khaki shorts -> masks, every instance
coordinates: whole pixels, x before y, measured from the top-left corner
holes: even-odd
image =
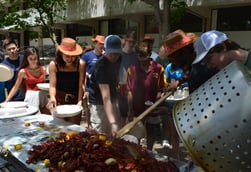
[[[95,105],[91,104],[89,105],[91,117],[90,119],[92,128],[99,132],[110,134],[111,132],[111,127],[110,122],[109,122],[105,113],[104,106],[102,105]],[[118,110],[118,106],[113,106],[114,109],[113,109],[116,115],[115,118],[117,123],[119,124]]]

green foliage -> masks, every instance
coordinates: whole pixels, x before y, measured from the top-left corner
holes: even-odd
[[[187,7],[186,1],[185,3],[183,0],[172,0],[171,8],[172,8],[176,9],[172,11],[171,16],[171,25],[174,25],[178,23],[184,15],[186,11]]]
[[[15,29],[29,30],[32,26],[45,25],[48,27],[48,30],[51,30],[55,24],[56,20],[59,19],[64,19],[64,16],[62,16],[62,12],[66,9],[66,1],[64,0],[21,0],[23,1],[15,0],[2,0],[0,3],[1,10],[0,13],[0,28],[2,27],[15,26]],[[27,19],[33,17],[33,22],[28,21]],[[23,5],[24,5],[25,9],[24,10],[20,10]]]
[[[29,34],[30,39],[35,39],[39,37],[39,36],[38,32],[32,31],[30,31]]]
[[[154,13],[158,23],[161,37],[164,35],[168,34],[168,32],[170,32],[171,25],[173,26],[180,22],[186,11],[187,7],[186,1],[184,0],[163,0],[163,9],[160,9],[159,4],[159,0],[140,0],[141,1],[145,3],[150,5],[155,11]],[[139,0],[128,0],[127,1],[131,3],[132,3]]]

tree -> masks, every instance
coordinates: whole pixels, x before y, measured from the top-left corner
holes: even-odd
[[[171,24],[174,24],[180,20],[186,10],[187,6],[186,2],[183,0],[139,0],[146,3],[147,4],[151,5],[151,6],[154,10],[154,14],[158,23],[159,29],[160,39],[158,40],[162,40],[164,36],[170,33]],[[137,0],[127,0],[132,3],[136,1]]]
[[[55,24],[57,19],[64,19],[63,13],[66,9],[66,1],[64,0],[9,0],[2,0],[0,3],[0,28],[3,27],[12,28],[16,30],[23,30],[27,31],[32,29],[35,26],[42,26],[43,30],[45,30],[49,35],[54,45],[57,45],[55,30]],[[22,7],[26,10],[20,10],[20,7]],[[5,10],[7,6],[8,10]]]

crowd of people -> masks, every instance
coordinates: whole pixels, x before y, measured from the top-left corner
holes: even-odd
[[[170,33],[164,38],[158,54],[153,51],[154,38],[147,35],[141,40],[137,40],[137,33],[130,29],[124,36],[112,35],[97,35],[92,39],[93,44],[83,49],[74,39],[66,37],[62,39],[55,53],[55,59],[49,63],[49,76],[50,80],[49,97],[47,97],[38,88],[36,84],[45,82],[45,68],[40,64],[39,55],[36,48],[30,47],[24,50],[23,55],[18,51],[18,46],[13,40],[9,38],[5,40],[3,45],[8,56],[2,63],[11,67],[14,71],[14,75],[12,79],[5,82],[1,82],[1,93],[5,88],[7,92],[7,97],[1,94],[1,101],[25,101],[34,106],[38,107],[41,113],[50,114],[49,109],[58,105],[71,104],[76,104],[84,107],[84,113],[87,118],[87,122],[88,126],[100,132],[110,134],[115,136],[119,129],[121,128],[145,111],[167,92],[174,92],[178,89],[189,89],[190,94],[211,77],[234,60],[240,61],[251,70],[251,55],[249,50],[243,48],[235,42],[229,39],[225,33],[215,30],[208,31],[199,36],[193,33],[186,33],[180,29]],[[174,124],[172,110],[174,102],[163,102],[151,112],[142,120],[146,131],[147,148],[152,150],[154,143],[160,136],[165,146],[170,144],[172,148],[171,153],[172,157],[179,159],[179,137]],[[77,115],[63,119],[76,124],[80,124],[82,112]]]

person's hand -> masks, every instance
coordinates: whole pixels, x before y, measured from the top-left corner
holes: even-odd
[[[112,123],[111,126],[111,132],[112,136],[116,136],[116,135],[118,131],[118,124],[116,123]]]
[[[89,92],[84,92],[84,94],[83,99],[87,99],[89,95]]]
[[[179,81],[175,80],[173,80],[169,83],[168,90],[171,91],[175,91],[177,88],[179,84]]]
[[[52,98],[51,98],[46,106],[47,108],[48,109],[55,108],[57,104],[56,99]]]
[[[80,101],[78,101],[77,105],[81,107],[83,106],[83,103],[81,99]]]

